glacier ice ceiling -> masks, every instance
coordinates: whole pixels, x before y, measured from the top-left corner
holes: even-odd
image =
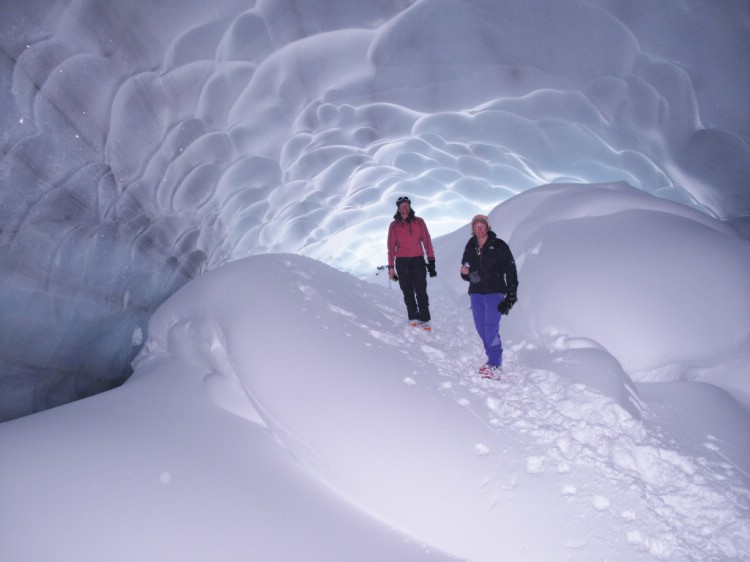
[[[143,340],[146,320],[162,301],[194,276],[240,257],[267,252],[297,252],[363,276],[385,260],[384,234],[398,194],[409,194],[436,237],[462,227],[474,212],[485,212],[514,195],[541,184],[626,182],[649,193],[690,205],[750,234],[750,65],[750,5],[746,1],[544,0],[169,0],[120,3],[89,0],[7,0],[0,5],[0,311],[0,420],[21,416],[109,388],[123,381]]]

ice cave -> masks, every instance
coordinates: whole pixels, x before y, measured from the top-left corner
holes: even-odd
[[[750,168],[750,2],[736,0],[2,0],[0,12],[0,558],[9,562],[319,561],[627,562],[744,561],[750,560]],[[483,351],[474,327],[459,262],[477,212],[513,251],[520,281],[517,303],[501,322],[503,373],[488,381],[476,371]],[[438,275],[428,281],[432,331],[406,324],[402,294],[382,271],[394,202],[406,194],[431,231]]]
[[[750,233],[750,105],[750,7],[746,1],[561,0],[253,0],[106,2],[91,0],[5,0],[0,7],[0,182],[2,186],[0,212],[0,420],[10,420],[117,386],[129,376],[132,362],[147,337],[147,319],[164,300],[194,277],[245,256],[284,251],[307,256],[362,277],[371,276],[384,259],[384,229],[397,194],[409,193],[438,236],[458,229],[476,212],[483,212],[535,186],[558,183],[597,184],[619,182],[706,213],[746,238]],[[709,285],[698,298],[712,299]]]

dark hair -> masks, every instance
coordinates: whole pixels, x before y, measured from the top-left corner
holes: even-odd
[[[396,221],[400,222],[407,221],[405,222],[410,222],[414,220],[415,216],[415,212],[413,208],[410,208],[409,211],[408,215],[405,220],[402,217],[399,211],[396,212],[393,217]]]

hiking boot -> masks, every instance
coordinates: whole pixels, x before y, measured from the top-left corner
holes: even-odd
[[[500,378],[502,371],[502,367],[499,365],[486,365],[480,371],[482,378],[497,380]]]
[[[429,332],[431,331],[431,327],[429,322],[420,322],[420,324],[419,324],[422,329]]]
[[[412,319],[408,320],[408,325],[412,327],[416,327],[419,325],[419,321],[415,319]]]

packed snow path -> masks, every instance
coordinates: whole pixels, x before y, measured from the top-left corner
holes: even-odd
[[[407,327],[402,330],[410,352],[419,354],[426,365],[425,374],[404,377],[405,385],[425,384],[439,387],[442,393],[479,419],[502,447],[497,451],[481,440],[474,445],[477,456],[494,456],[497,467],[484,486],[495,510],[506,504],[516,516],[533,523],[538,505],[516,505],[512,494],[522,485],[533,486],[564,498],[582,525],[578,531],[572,531],[565,545],[571,550],[582,549],[591,543],[627,544],[658,559],[683,560],[715,560],[740,559],[750,554],[749,474],[723,455],[719,438],[709,433],[700,444],[683,431],[678,442],[663,425],[669,421],[659,419],[663,401],[671,402],[665,409],[674,408],[677,397],[655,396],[652,404],[634,400],[640,405],[635,416],[626,410],[633,398],[620,403],[597,390],[546,369],[533,369],[521,359],[532,355],[533,347],[520,342],[505,342],[504,371],[500,381],[483,380],[476,372],[485,357],[472,323],[467,298],[459,308],[453,298],[433,298],[433,332],[429,333]],[[592,537],[588,524],[597,522],[611,532]],[[396,319],[403,314],[397,301],[391,312]],[[627,548],[616,547],[614,551],[627,552]],[[692,454],[680,454],[684,448]]]

